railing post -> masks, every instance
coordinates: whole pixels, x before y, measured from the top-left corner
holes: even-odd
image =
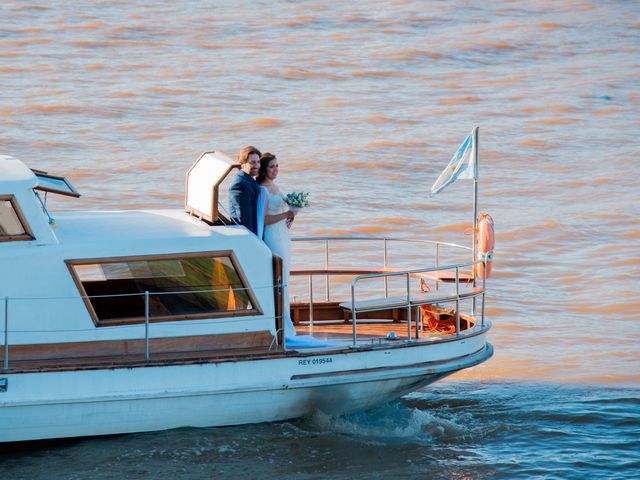
[[[145,348],[145,357],[144,355],[145,360],[149,360],[149,292],[145,290]]]
[[[329,266],[329,239],[325,240],[325,270],[328,270]],[[325,278],[326,296],[326,301],[329,302],[330,300],[329,274],[327,273]]]
[[[455,278],[456,292],[456,318],[455,322],[456,330],[456,335],[460,335],[460,310],[459,287],[459,268],[457,265],[455,270],[456,274]]]
[[[408,272],[406,275],[407,303],[407,311],[408,333],[408,340],[411,340],[411,309],[410,286],[410,275]]]
[[[384,241],[383,262],[383,268],[386,272],[386,270],[388,266],[388,260],[387,256],[388,252],[387,240],[386,238],[382,241]],[[386,275],[384,278],[385,298],[388,298],[388,278]]]
[[[351,288],[351,294],[352,304],[351,302],[352,310],[352,340],[353,344],[352,347],[356,347],[357,346],[356,341],[356,314],[355,291],[355,283],[352,283]]]
[[[313,275],[309,275],[309,316],[310,328],[313,329],[314,323],[313,301]]]
[[[476,315],[476,298],[475,293],[472,298],[472,301],[471,314],[474,319]],[[472,275],[474,278],[474,285],[475,283],[475,274],[473,270],[472,271]],[[475,289],[475,284],[474,287]]]
[[[482,285],[483,291],[486,287],[486,281],[487,269],[487,265],[490,253],[486,253],[483,260],[483,278]]]
[[[473,279],[473,283],[472,285],[475,290],[476,284],[476,272],[479,265],[475,259],[471,266],[471,278]],[[475,293],[472,297],[471,314],[474,319],[475,319],[476,313],[476,298]]]
[[[484,327],[485,302],[486,279],[487,271],[487,265],[488,257],[489,253],[484,255],[483,264],[483,277],[482,286],[483,294],[482,292],[481,313],[482,316],[481,321],[481,326]]]
[[[5,370],[9,368],[9,354],[8,350],[9,346],[8,341],[8,304],[9,300],[8,296],[5,296],[4,301],[4,358],[3,367]]]
[[[435,244],[435,263],[434,265],[437,269],[439,266],[439,244],[437,241]],[[439,281],[437,280],[438,276],[437,274],[435,284],[436,290],[439,290]]]

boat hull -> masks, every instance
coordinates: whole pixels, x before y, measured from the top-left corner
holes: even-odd
[[[0,442],[8,442],[153,431],[184,427],[207,427],[278,421],[310,415],[317,411],[336,414],[365,409],[387,402],[465,368],[481,363],[492,355],[493,350],[482,334],[472,338],[438,345],[409,345],[404,348],[378,349],[337,353],[326,352],[268,359],[184,365],[9,374],[0,374],[7,383],[6,391],[0,394]]]

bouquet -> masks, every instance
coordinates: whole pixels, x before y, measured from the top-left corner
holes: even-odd
[[[286,194],[283,198],[285,203],[294,209],[298,209],[308,207],[309,203],[308,199],[309,193],[305,192],[293,192]]]

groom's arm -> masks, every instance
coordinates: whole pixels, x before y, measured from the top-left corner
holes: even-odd
[[[253,210],[251,207],[251,202],[250,198],[251,194],[248,187],[245,182],[238,182],[231,187],[229,193],[231,202],[235,203],[236,206],[234,220],[240,224],[243,225],[251,231],[255,228],[251,213]]]

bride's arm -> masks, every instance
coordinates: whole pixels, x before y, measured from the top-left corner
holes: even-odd
[[[268,190],[264,187],[260,187],[264,193],[266,198],[264,212],[265,210],[264,222],[265,226],[273,224],[284,220],[293,219],[297,213],[291,210],[279,214],[271,215],[268,214],[269,209]]]
[[[288,219],[293,219],[296,213],[290,210],[279,214],[271,215],[265,214],[265,225],[269,225]],[[267,210],[269,209],[264,209]]]

